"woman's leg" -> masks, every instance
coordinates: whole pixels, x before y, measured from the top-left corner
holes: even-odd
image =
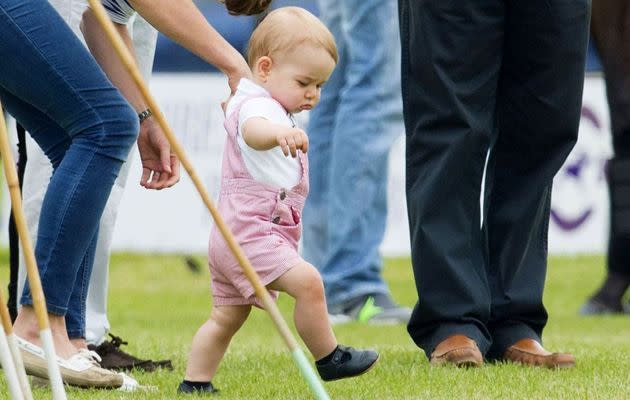
[[[39,127],[42,131],[46,130],[50,135],[42,136],[41,146],[50,149],[51,156],[59,159],[70,145],[70,139],[64,136],[62,129],[45,115],[31,105],[20,100],[0,87],[0,99],[8,111],[20,121],[28,120],[30,125]],[[50,324],[56,351],[58,355],[67,358],[76,352],[75,348],[69,344],[66,328],[64,313],[53,313],[49,315]],[[15,324],[16,332],[20,337],[39,345],[39,328],[36,322],[36,317],[32,305],[19,308]],[[46,288],[44,288],[48,312],[60,306],[54,300],[49,298]],[[41,262],[37,256],[37,246],[35,251],[43,286],[44,283],[44,275]],[[18,285],[18,294],[21,298],[27,284]],[[68,290],[72,290],[72,285],[64,286]]]
[[[36,255],[48,308],[51,315],[51,328],[60,356],[73,354],[65,330],[64,316],[70,308],[83,306],[69,301],[84,258],[96,231],[101,214],[115,178],[135,139],[138,129],[137,117],[115,88],[113,88],[93,59],[59,16],[45,0],[20,1],[16,0],[0,0],[0,72],[0,97],[7,108],[27,129],[46,153],[56,168],[43,204],[36,250]],[[32,312],[30,291],[27,286],[21,303],[25,306],[16,321],[16,333],[36,342],[37,323]]]
[[[247,305],[235,305],[231,306],[217,306],[213,307],[210,318],[199,328],[193,339],[189,358],[187,366],[185,380],[193,382],[209,382],[214,376],[219,364],[222,359],[233,336],[240,328],[247,318],[251,310],[251,306]]]
[[[78,349],[87,348],[87,343],[85,342],[86,332],[86,325],[87,303],[88,289],[94,263],[98,234],[98,230],[94,235],[83,259],[75,280],[73,291],[70,298],[69,304],[76,304],[76,307],[69,307],[68,311],[65,316],[66,325],[68,336]]]
[[[332,353],[337,346],[337,342],[329,322],[322,279],[317,269],[307,262],[301,262],[270,284],[267,288],[286,292],[296,300],[294,312],[294,321],[299,334],[315,359],[318,360]]]

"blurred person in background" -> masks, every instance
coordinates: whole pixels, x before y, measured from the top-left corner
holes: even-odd
[[[339,49],[339,62],[330,79],[323,88],[319,107],[311,112],[309,125],[311,153],[310,185],[311,191],[304,212],[304,258],[320,269],[324,282],[329,314],[333,323],[356,321],[374,324],[383,323],[407,323],[412,311],[395,303],[382,276],[383,262],[379,249],[384,235],[387,213],[388,156],[391,146],[401,133],[396,127],[401,118],[402,107],[400,89],[400,51],[396,2],[388,0],[318,0],[320,17],[334,35]]]
[[[611,122],[614,155],[607,165],[607,173],[610,201],[610,226],[607,259],[607,275],[602,285],[582,307],[581,314],[590,315],[617,313],[630,313],[630,303],[623,304],[623,298],[630,285],[630,2],[623,0],[592,0],[591,31],[603,65]]]

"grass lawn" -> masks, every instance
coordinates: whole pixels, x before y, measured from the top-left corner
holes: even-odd
[[[404,326],[375,327],[352,324],[334,327],[340,343],[376,348],[382,355],[376,369],[359,378],[329,383],[324,385],[334,399],[630,399],[630,317],[579,317],[576,312],[589,293],[602,281],[604,261],[601,257],[551,258],[545,300],[551,317],[544,336],[546,348],[574,353],[578,363],[575,369],[554,371],[499,364],[476,369],[430,368],[426,359],[410,339]],[[110,278],[110,319],[113,333],[129,341],[128,350],[133,354],[155,359],[171,358],[176,370],[132,374],[143,384],[155,386],[157,391],[149,393],[129,393],[68,389],[70,399],[170,399],[176,397],[175,390],[183,375],[191,338],[198,327],[207,317],[210,309],[209,282],[207,270],[194,274],[186,266],[182,257],[118,254],[113,257]],[[213,382],[221,391],[220,399],[309,399],[311,395],[269,319],[262,311],[256,310],[234,340]],[[406,305],[414,305],[416,295],[409,259],[389,259],[385,272],[396,299]],[[8,258],[4,251],[0,256],[0,282],[4,290],[8,279]],[[287,319],[291,319],[292,301],[285,295],[280,298],[279,305]],[[0,377],[0,399],[8,398],[6,382]],[[36,389],[35,398],[51,398],[48,390]],[[198,260],[203,265],[205,260],[200,256]]]

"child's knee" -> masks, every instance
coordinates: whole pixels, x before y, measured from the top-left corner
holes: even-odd
[[[311,301],[316,301],[324,299],[324,289],[323,282],[321,276],[316,268],[309,264],[308,268],[305,269],[305,271],[302,281],[301,290],[304,295],[308,296]]]
[[[218,329],[225,335],[231,336],[238,331],[248,317],[251,307],[248,307],[236,309],[229,307],[226,308],[222,307],[215,307],[212,312],[211,318]]]

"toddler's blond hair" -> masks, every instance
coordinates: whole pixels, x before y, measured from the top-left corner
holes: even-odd
[[[254,31],[250,39],[248,47],[248,63],[252,68],[259,58],[265,56],[273,57],[276,53],[288,53],[303,44],[310,44],[323,48],[333,59],[337,64],[338,60],[337,49],[333,35],[319,19],[305,9],[298,7],[283,7],[270,12],[260,23]]]

